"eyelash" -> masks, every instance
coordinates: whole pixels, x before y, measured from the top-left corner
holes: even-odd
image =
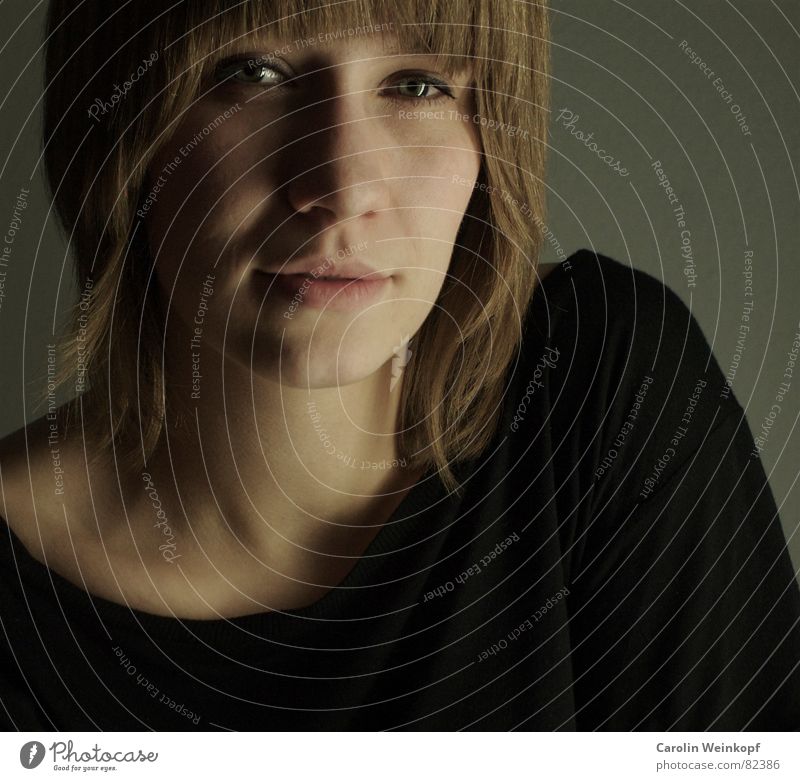
[[[278,66],[254,57],[241,58],[223,60],[217,64],[214,70],[214,80],[220,84],[227,82],[236,84],[240,86],[252,86],[266,90],[270,90],[282,86],[283,82],[272,85],[262,85],[235,80],[234,76],[249,67],[262,68],[278,74],[285,79],[291,79]],[[403,105],[409,102],[417,104],[428,104],[440,101],[446,98],[455,99],[452,87],[440,79],[424,72],[410,71],[398,74],[401,80],[411,80],[415,78],[420,82],[432,87],[439,92],[433,96],[419,97],[407,97],[401,96],[396,93],[397,86],[388,88],[395,94],[384,96],[392,103],[396,105]]]
[[[416,78],[419,82],[431,86],[438,91],[434,96],[424,97],[402,97],[396,93],[386,97],[389,101],[396,105],[402,105],[410,101],[414,103],[425,104],[435,103],[444,99],[456,99],[451,87],[445,82],[438,78],[423,72],[407,72],[400,75],[402,80],[406,79],[411,80]],[[393,92],[397,87],[389,87]]]

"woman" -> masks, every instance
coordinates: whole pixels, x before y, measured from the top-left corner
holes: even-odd
[[[541,5],[491,2],[193,3],[172,7],[55,1],[48,24],[45,159],[55,203],[75,252],[80,300],[57,367],[77,398],[4,440],[0,449],[7,533],[2,536],[3,704],[9,729],[787,729],[800,722],[800,601],[774,504],[739,404],[729,394],[700,329],[676,295],[647,275],[585,250],[547,270],[541,267],[548,61],[546,12]]]

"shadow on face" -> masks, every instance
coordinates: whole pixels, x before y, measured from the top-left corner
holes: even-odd
[[[399,53],[387,36],[365,37],[301,49],[276,40],[255,41],[216,62],[210,79],[148,169],[147,231],[169,329],[182,340],[188,339],[267,378],[295,387],[333,387],[363,380],[391,360],[397,347],[414,335],[431,312],[448,273],[454,242],[480,169],[480,140],[474,123],[473,92],[467,71],[452,78],[437,72],[433,55]]]

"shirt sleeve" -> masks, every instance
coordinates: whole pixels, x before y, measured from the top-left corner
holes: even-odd
[[[775,502],[760,460],[752,455],[753,439],[742,409],[738,408],[718,421],[655,492],[634,502],[627,493],[629,506],[624,510],[604,498],[591,507],[581,556],[571,574],[569,609],[577,729],[586,730],[800,730],[800,594]]]

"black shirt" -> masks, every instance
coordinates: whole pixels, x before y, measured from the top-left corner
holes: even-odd
[[[308,608],[215,620],[183,620],[149,614],[87,594],[31,557],[5,523],[0,528],[0,721],[17,730],[210,730],[410,729],[415,730],[791,730],[800,728],[800,597],[775,504],[741,407],[729,389],[696,321],[675,293],[651,276],[583,249],[560,264],[536,291],[525,319],[523,347],[510,373],[501,422],[492,443],[477,460],[457,467],[464,494],[449,496],[432,470],[412,489],[341,584]]]

